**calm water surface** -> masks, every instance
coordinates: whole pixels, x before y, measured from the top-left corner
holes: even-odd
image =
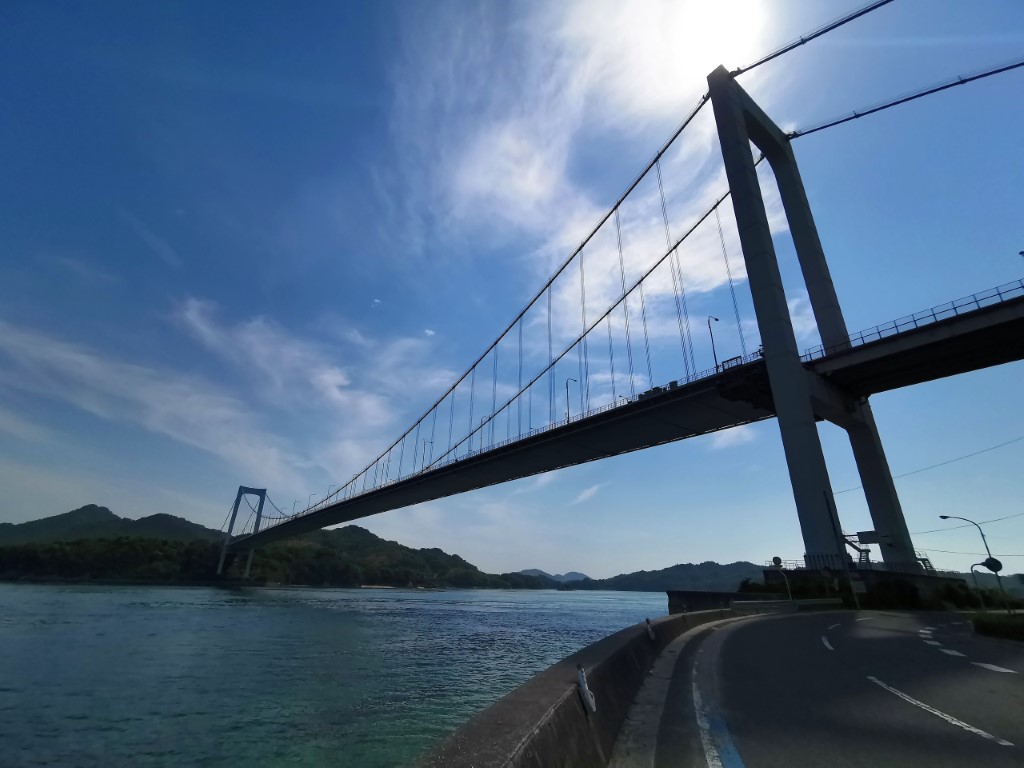
[[[366,766],[370,768],[406,765],[473,714],[557,660],[618,629],[667,612],[664,593],[267,589],[242,589],[0,585],[0,766]]]

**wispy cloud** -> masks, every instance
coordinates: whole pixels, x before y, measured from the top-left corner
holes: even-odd
[[[817,337],[818,329],[806,290],[801,289],[797,296],[787,299],[787,303],[796,338],[799,344],[812,343]]]
[[[46,443],[53,439],[54,435],[50,430],[0,406],[0,432],[23,441],[35,443]]]
[[[743,425],[726,430],[717,432],[712,435],[710,444],[712,449],[716,450],[720,450],[746,444],[752,442],[757,436],[750,425]]]
[[[581,491],[569,505],[576,505],[581,504],[593,498],[607,483],[598,483],[590,486]]]
[[[635,158],[634,172],[706,89],[706,74],[719,64],[735,65],[753,56],[769,22],[759,7],[744,3],[659,0],[629,5],[581,0],[519,9],[515,24],[489,6],[466,13],[444,5],[432,6],[429,14],[410,14],[409,30],[394,68],[395,96],[392,125],[403,171],[400,175],[404,205],[388,199],[403,224],[395,230],[430,230],[434,238],[516,245],[539,281],[573,250],[605,212],[620,188],[594,183],[601,160],[581,162],[580,157]],[[665,253],[665,231],[658,183],[653,175],[640,184],[620,211],[620,232],[610,220],[585,250],[587,303],[598,313],[621,293],[619,234],[628,285]],[[718,155],[712,110],[706,109],[662,161],[671,231],[676,238],[727,186]],[[691,296],[716,290],[728,282],[714,219],[695,232],[679,255],[686,290]],[[651,338],[675,334],[673,275],[666,263],[645,282]],[[574,270],[554,284],[554,335],[565,340],[580,332],[579,279]],[[740,254],[731,209],[724,205],[720,211],[727,249]],[[409,224],[412,210],[429,212],[430,221]],[[742,258],[732,263],[735,281],[745,280]],[[784,231],[785,219],[771,215],[772,231]],[[767,192],[769,212],[779,210]],[[530,316],[525,323],[548,322]]]
[[[261,429],[251,410],[242,401],[199,378],[169,370],[117,360],[94,350],[0,321],[0,352],[8,361],[0,370],[0,385],[65,402],[105,420],[135,425],[215,455],[244,472],[281,484],[299,484],[299,460],[281,440]]]
[[[57,266],[81,283],[95,287],[113,285],[121,280],[118,276],[106,271],[82,258],[69,255],[44,255],[42,258]]]
[[[292,421],[299,419],[308,433],[305,442],[308,454],[335,480],[343,480],[372,460],[429,401],[441,393],[455,379],[455,372],[437,362],[432,340],[425,336],[376,338],[341,320],[325,321],[319,335],[330,334],[330,345],[311,334],[299,334],[263,316],[233,322],[226,320],[217,304],[191,297],[180,305],[175,317],[184,328],[234,374],[240,387],[250,387],[266,408],[282,412]]]
[[[516,488],[512,491],[510,495],[518,495],[535,492],[548,487],[557,479],[557,472],[549,472],[522,481],[518,483]]]
[[[182,267],[182,260],[172,246],[165,240],[158,235],[140,219],[135,215],[122,207],[118,206],[116,210],[123,222],[130,227],[156,257],[169,267],[178,268]]]
[[[251,381],[265,400],[281,405],[305,406],[313,400],[321,409],[326,407],[349,414],[358,413],[359,422],[372,428],[390,424],[394,414],[383,396],[353,388],[351,377],[345,367],[333,361],[318,345],[295,336],[277,324],[263,317],[255,317],[233,324],[224,323],[218,316],[218,307],[212,302],[189,297],[179,308],[177,317],[188,332],[219,358],[251,373]]]

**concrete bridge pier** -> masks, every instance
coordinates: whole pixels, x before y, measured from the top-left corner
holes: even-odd
[[[720,66],[707,79],[756,315],[762,339],[764,355],[806,550],[805,557],[808,567],[842,569],[845,555],[829,477],[812,406],[811,384],[802,366],[750,144],[754,143],[763,152],[777,174],[785,171],[786,165],[796,166],[786,137],[737,84],[727,70]]]
[[[796,161],[788,138],[745,92],[722,66],[708,76],[709,89],[756,315],[763,342],[764,355],[806,550],[807,567],[842,568],[847,558],[816,421],[825,417],[847,430],[874,523],[882,542],[883,560],[896,570],[915,570],[919,568],[875,422],[866,398],[857,400],[802,367],[750,145],[762,150],[775,176],[819,333],[825,347],[840,350],[849,346],[849,335]]]
[[[847,431],[861,480],[884,563],[892,570],[919,573],[922,569],[915,552],[894,482],[869,403],[866,398],[858,405],[856,421],[847,427]]]
[[[884,563],[894,570],[921,571],[903,513],[871,408],[866,397],[860,400],[839,392],[844,402],[844,409],[850,413],[846,418],[834,422],[845,429],[849,438],[876,533],[878,533]],[[849,334],[791,144],[787,143],[784,149],[784,162],[772,164],[816,323],[822,343],[828,349],[838,351],[849,347]],[[822,412],[818,417],[827,418]]]

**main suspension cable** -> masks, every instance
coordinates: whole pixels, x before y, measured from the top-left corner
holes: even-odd
[[[787,53],[852,21],[868,14],[892,2],[892,0],[878,0],[829,23],[812,32],[807,34],[748,65],[732,71],[732,76],[738,76]]]
[[[794,131],[787,134],[788,138],[793,139],[808,135],[870,115],[949,89],[1020,68],[1024,66],[1024,59],[966,76],[958,76],[953,79],[862,110],[857,110],[846,116],[821,123],[807,128]]]

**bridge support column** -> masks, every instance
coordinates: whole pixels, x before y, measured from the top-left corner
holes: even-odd
[[[808,565],[818,565],[816,533],[809,537],[807,518],[819,515],[806,508],[815,485],[823,486],[816,499],[826,499],[829,510],[836,509],[826,470],[817,468],[818,456],[825,464],[815,427],[813,439],[806,424],[806,408],[814,409],[815,388],[806,382],[808,404],[801,387],[794,387],[795,369],[800,363],[760,191],[749,147],[751,140],[763,151],[774,172],[819,333],[825,348],[841,349],[849,345],[849,335],[796,161],[788,139],[739,86],[725,69],[719,66],[708,78],[724,159],[774,397],[808,555]],[[865,400],[835,422],[847,430],[876,531],[881,535],[883,561],[895,570],[920,570],[870,406]],[[841,557],[845,558],[837,515],[829,511]],[[794,469],[794,461],[811,460],[803,472]],[[758,262],[771,262],[769,267],[758,268]]]
[[[805,546],[805,560],[809,567],[843,568],[846,561],[827,468],[817,429],[811,390],[801,362],[750,145],[752,140],[765,154],[773,168],[794,162],[785,136],[744,93],[725,69],[719,66],[708,78],[720,143],[763,346],[764,354]]]
[[[847,430],[875,531],[879,536],[879,544],[884,564],[893,570],[909,572],[921,571],[887,460],[869,403],[865,400],[859,407],[855,421]]]
[[[251,494],[259,497],[256,526],[258,530],[267,490],[239,486],[232,509],[228,526],[225,535],[216,573],[222,576],[227,554],[230,546],[234,526],[236,521],[238,509],[243,496]],[[250,551],[245,573],[247,579],[252,557],[252,551]]]
[[[849,334],[791,145],[787,143],[785,150],[785,162],[772,164],[794,243],[811,306],[822,343],[826,349],[839,350],[849,346]],[[875,530],[880,536],[883,561],[893,570],[916,571],[920,569],[870,405],[865,398],[845,423],[841,424],[848,434]]]
[[[260,494],[253,531],[254,534],[259,532],[261,523],[262,515],[265,499],[265,492]],[[249,550],[244,575],[245,580],[249,579],[255,548]]]

